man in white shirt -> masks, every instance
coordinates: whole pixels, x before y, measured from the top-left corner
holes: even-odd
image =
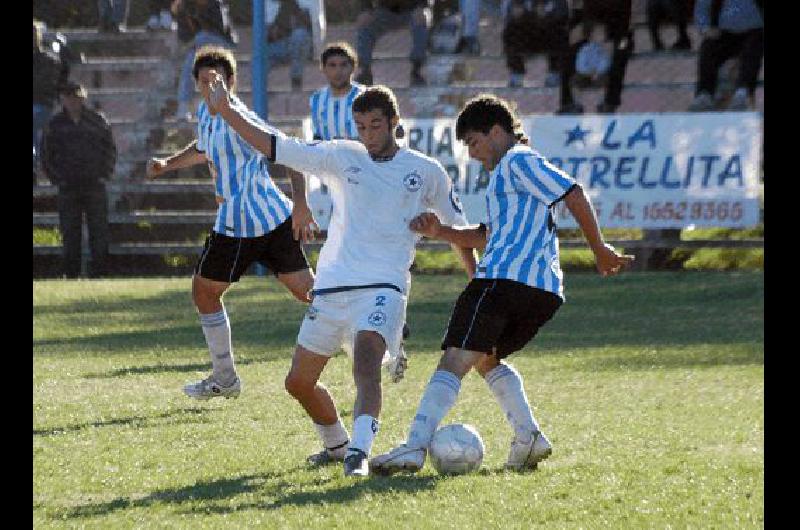
[[[298,171],[327,175],[341,200],[337,208],[342,214],[332,219],[318,262],[312,303],[301,326],[291,368],[286,380],[286,388],[301,404],[314,422],[330,460],[344,459],[345,476],[365,476],[369,475],[368,456],[379,426],[378,419],[381,407],[380,366],[386,348],[393,352],[400,342],[406,309],[409,271],[420,236],[410,230],[409,223],[421,213],[431,211],[450,224],[465,225],[466,221],[448,175],[439,162],[417,151],[399,146],[394,138],[399,116],[396,100],[390,89],[380,86],[371,87],[354,100],[353,113],[361,141],[342,140],[305,142],[248,120],[246,115],[230,104],[223,78],[218,75],[202,89],[208,102],[238,134],[269,159]],[[329,358],[352,332],[356,334],[353,371],[356,388],[353,435],[350,439],[328,391],[318,380]],[[453,245],[470,276],[474,275],[476,263],[473,249]]]

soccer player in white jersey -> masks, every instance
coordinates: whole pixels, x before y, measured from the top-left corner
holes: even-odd
[[[634,257],[619,254],[603,240],[592,205],[574,178],[554,166],[528,145],[520,124],[506,102],[492,95],[483,95],[468,102],[457,118],[456,137],[468,146],[470,156],[479,161],[491,175],[486,193],[487,223],[467,228],[448,226],[431,213],[424,213],[412,221],[410,228],[429,237],[442,239],[461,246],[485,249],[474,278],[460,295],[453,310],[442,345],[443,355],[424,392],[410,427],[407,441],[389,452],[375,457],[370,464],[375,473],[389,474],[401,471],[416,472],[423,467],[430,442],[438,425],[455,403],[464,376],[473,368],[483,377],[511,425],[514,432],[506,467],[515,470],[532,469],[551,454],[552,448],[533,415],[519,372],[502,359],[524,347],[554,314],[564,300],[562,271],[559,264],[558,241],[552,215],[553,205],[563,199],[583,232],[594,254],[598,271],[604,276],[618,273]]]
[[[331,460],[344,457],[345,476],[365,476],[369,474],[368,457],[379,425],[378,420],[381,407],[381,361],[385,351],[396,349],[401,337],[407,302],[406,286],[419,235],[410,230],[409,222],[422,212],[433,211],[449,224],[465,225],[466,221],[447,173],[439,162],[417,151],[398,146],[394,137],[399,118],[396,100],[390,89],[380,86],[371,87],[354,100],[353,111],[361,142],[342,140],[304,142],[248,121],[245,114],[229,103],[221,76],[217,76],[204,94],[221,115],[242,137],[272,160],[299,171],[328,175],[331,183],[339,188],[342,223],[332,225],[319,256],[312,303],[301,325],[290,371],[285,382],[288,392],[298,400],[314,422]],[[353,372],[356,389],[352,440],[341,421],[329,392],[318,380],[331,355],[354,331],[356,335]],[[453,245],[470,276],[474,273],[476,264],[473,250]]]
[[[237,397],[241,390],[241,381],[235,369],[229,319],[221,298],[254,261],[263,263],[298,300],[309,303],[309,292],[313,285],[313,275],[299,239],[309,239],[313,234],[313,217],[305,199],[304,181],[301,176],[292,180],[294,203],[286,197],[270,178],[264,157],[239,137],[204,101],[198,107],[197,139],[167,159],[152,158],[148,163],[147,176],[154,178],[166,172],[207,162],[213,176],[218,209],[216,221],[210,232],[196,266],[192,280],[192,294],[212,360],[212,374],[202,381],[185,385],[184,392],[190,397],[203,400],[215,397]],[[235,87],[236,63],[231,51],[218,47],[205,47],[197,52],[193,68],[194,79],[201,84],[207,84],[210,72],[223,72],[229,85]],[[231,95],[231,105],[247,114],[249,119],[260,122],[258,116],[248,110],[235,95]]]
[[[326,46],[321,55],[320,66],[322,72],[328,81],[328,85],[314,92],[309,99],[313,140],[328,140],[343,139],[358,140],[358,132],[352,110],[353,100],[367,88],[352,81],[352,76],[358,61],[356,53],[347,42],[335,42]],[[384,360],[385,367],[393,382],[401,380],[407,367],[407,358],[402,343],[397,351],[385,353]],[[331,223],[341,223],[343,219],[341,212],[336,209],[336,204],[342,201],[336,186],[331,186],[326,175],[308,176],[318,178],[330,193],[331,205]],[[327,452],[323,451],[310,457],[312,463],[327,461]],[[352,358],[354,337],[344,342],[343,347]],[[403,332],[403,340],[410,334],[408,326],[404,323]],[[410,290],[410,284],[405,287]]]

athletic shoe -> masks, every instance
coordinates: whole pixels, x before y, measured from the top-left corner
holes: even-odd
[[[426,450],[423,448],[409,448],[406,444],[402,444],[387,453],[382,454],[375,457],[370,461],[370,467],[375,474],[390,475],[398,472],[405,471],[415,473],[423,468],[426,456]]]
[[[307,457],[307,463],[315,467],[322,466],[337,462],[343,462],[346,451],[343,450],[339,451],[331,450],[324,448],[319,452],[311,455]],[[341,446],[344,450],[349,442],[347,442]]]
[[[552,447],[549,441],[543,433],[534,431],[529,442],[523,443],[512,440],[510,451],[505,467],[509,469],[517,470],[536,469],[539,462],[550,456],[552,452]]]
[[[365,477],[369,475],[369,465],[366,453],[358,449],[353,448],[348,449],[348,453],[344,460],[344,476],[350,476]]]
[[[234,382],[229,386],[221,386],[212,375],[207,378],[198,382],[189,384],[184,387],[184,393],[188,396],[200,400],[207,400],[214,397],[236,398],[240,395],[241,389],[241,381],[237,376]]]

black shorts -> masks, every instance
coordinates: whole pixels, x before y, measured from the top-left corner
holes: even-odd
[[[454,307],[442,345],[443,350],[452,347],[473,351],[491,353],[495,350],[499,359],[523,348],[536,334],[541,326],[550,320],[562,303],[562,299],[553,293],[510,280],[498,279],[473,279],[460,295]]]
[[[235,283],[254,261],[262,264],[275,274],[294,272],[310,268],[301,243],[293,238],[291,216],[280,225],[265,235],[249,238],[232,237],[211,231],[205,242],[204,248],[195,267],[195,274],[207,279],[230,283]]]

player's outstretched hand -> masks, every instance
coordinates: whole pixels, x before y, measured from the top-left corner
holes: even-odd
[[[633,255],[620,255],[612,245],[604,244],[602,248],[595,254],[596,266],[599,273],[603,276],[614,275],[621,271],[621,269],[633,262],[635,258]]]
[[[442,225],[436,214],[429,212],[425,212],[412,219],[409,225],[410,229],[424,236],[431,238],[437,238]]]
[[[153,179],[165,172],[166,166],[166,161],[162,159],[156,158],[152,158],[147,162],[146,169],[146,179]]]
[[[313,241],[315,234],[319,232],[319,226],[315,220],[311,209],[306,205],[302,205],[295,202],[291,215],[292,219],[292,225],[293,235],[295,240],[300,240],[305,243]]]

